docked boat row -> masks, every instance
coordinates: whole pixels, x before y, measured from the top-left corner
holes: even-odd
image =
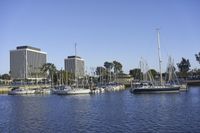
[[[106,85],[94,87],[91,89],[80,87],[73,87],[65,85],[55,86],[57,87],[51,88],[36,88],[30,89],[22,87],[13,87],[13,89],[7,94],[12,95],[18,95],[35,94],[48,94],[65,95],[70,95],[87,94],[97,94],[106,92],[117,91],[125,89],[125,86],[121,84],[108,84]]]
[[[103,85],[99,85],[92,90],[92,93],[99,93],[110,92],[124,90],[125,89],[125,85],[117,83],[108,83],[110,84]]]
[[[113,83],[103,86],[104,90],[107,92],[115,91],[124,90],[125,88],[125,86],[121,84]]]
[[[52,93],[51,89],[52,91],[52,88],[48,88],[47,87],[43,88],[38,88],[40,89],[36,88],[35,90],[35,94],[51,94]]]
[[[54,88],[56,89],[53,89],[53,94],[64,95],[70,95],[85,94],[97,94],[107,92],[115,91],[124,90],[125,88],[125,86],[121,84],[114,83],[110,83],[110,84],[98,86],[94,87],[90,89],[81,87],[77,87],[63,86],[59,86]]]

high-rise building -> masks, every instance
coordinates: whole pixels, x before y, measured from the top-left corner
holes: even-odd
[[[47,58],[47,54],[46,52],[42,52],[41,49],[32,47],[30,46],[19,46],[15,49],[17,50],[11,50],[10,53],[10,66],[11,78],[14,79],[40,79],[44,78],[44,75],[40,73],[42,72],[40,70],[42,66],[46,63]]]
[[[76,78],[83,78],[84,76],[85,66],[84,59],[80,58],[82,57],[76,56],[68,56],[68,58],[64,60],[65,67],[65,71],[69,72],[74,73]]]

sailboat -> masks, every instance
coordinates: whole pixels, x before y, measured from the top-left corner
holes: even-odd
[[[180,87],[180,91],[187,91],[187,84],[181,83],[178,78],[175,72],[174,63],[175,62],[173,62],[171,57],[169,57],[167,70],[168,72],[167,80],[168,82],[167,83],[175,86],[179,86]]]
[[[72,89],[68,90],[66,94],[68,95],[72,95],[85,94],[90,94],[91,92],[91,90],[83,87],[80,88],[78,85],[78,78],[76,74],[76,71],[75,74],[75,80],[76,86],[71,88]],[[75,43],[75,58],[77,55],[77,51],[76,53],[77,49],[76,46],[78,45]],[[76,63],[75,64],[76,66]]]
[[[7,93],[9,94],[7,95],[22,95],[31,94],[35,94],[35,90],[27,89],[28,88],[17,87],[13,87],[11,91]]]
[[[79,83],[77,82],[79,82],[77,77],[75,72],[75,86],[74,86],[69,90],[67,91],[67,95],[72,95],[85,94],[90,94],[93,92],[89,89],[83,87],[85,86],[82,87],[79,87]]]
[[[72,90],[71,89],[71,87],[69,86],[61,85],[56,87],[54,87],[56,88],[52,90],[53,95],[54,94],[61,95],[67,95],[68,91]]]
[[[138,86],[133,86],[130,90],[131,93],[170,93],[179,92],[180,88],[180,86],[173,85],[169,85],[163,84],[162,77],[162,69],[161,71],[162,67],[161,65],[162,61],[161,59],[160,44],[160,36],[159,29],[157,29],[157,37],[158,49],[159,63],[160,77],[160,81],[159,85],[155,85],[151,83],[143,83],[136,85]]]
[[[78,79],[75,73],[75,82],[76,82],[75,86],[71,88],[71,89],[67,91],[67,95],[72,95],[85,94],[90,94],[91,92],[91,90],[87,88],[84,88],[84,85],[83,87],[79,87]]]
[[[53,94],[62,95],[67,95],[68,91],[70,91],[72,88],[69,86],[64,84],[63,81],[63,77],[62,70],[61,68],[60,82],[58,86],[57,86],[52,90]]]
[[[72,95],[85,94],[90,94],[91,92],[91,90],[90,89],[82,88],[74,88],[72,89],[67,92],[67,95]]]
[[[28,79],[27,75],[27,71],[28,70],[24,69],[24,84],[23,82],[24,86],[20,86],[23,84],[21,82],[21,85],[19,86],[14,86],[8,93],[8,95],[22,95],[35,94],[35,90],[33,89],[28,88],[25,84],[25,80]],[[27,58],[25,55],[26,61],[27,63]],[[27,66],[23,67],[26,68],[26,67]],[[21,75],[21,70],[20,73]],[[22,80],[20,81],[22,82]]]

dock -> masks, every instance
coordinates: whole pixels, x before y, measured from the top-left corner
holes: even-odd
[[[23,86],[19,86],[19,87],[27,89],[35,89],[38,90],[36,89],[46,88],[50,88],[50,85],[27,85]],[[13,87],[18,87],[16,86],[0,86],[0,94],[8,94],[9,90],[10,92]]]
[[[11,87],[9,86],[0,86],[0,94],[7,94],[11,89]]]
[[[196,86],[200,85],[200,80],[187,80],[186,83],[187,81],[187,85],[192,86],[192,85]]]

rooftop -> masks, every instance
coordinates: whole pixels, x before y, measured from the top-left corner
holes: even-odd
[[[20,46],[16,47],[17,51],[19,49],[28,49],[26,48],[34,50],[41,51],[41,49],[30,46]]]
[[[81,59],[81,57],[77,56],[68,56],[68,59],[74,58],[78,58]]]

